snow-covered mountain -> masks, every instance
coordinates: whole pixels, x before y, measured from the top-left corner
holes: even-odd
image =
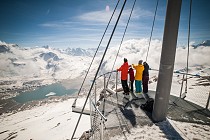
[[[74,78],[79,75],[83,74],[84,70],[86,70],[87,69],[89,65],[89,61],[90,57],[86,56],[76,56],[68,55],[57,50],[49,47],[45,47],[27,48],[27,49],[16,46],[18,45],[12,44],[8,44],[4,42],[0,42],[0,57],[1,61],[0,74],[1,79],[9,79],[9,77],[17,78],[20,77],[23,79],[31,79],[35,77],[37,78],[44,79],[54,79],[58,80],[70,78]],[[78,68],[82,66],[82,67],[83,68],[79,69]]]
[[[78,48],[66,48],[68,49],[64,49],[60,50],[62,49],[56,49],[58,50],[62,53],[67,54],[73,56],[90,56],[90,57],[94,56],[95,53],[97,48],[90,48],[86,49]],[[97,51],[97,55],[99,55],[103,54],[105,47],[99,47],[99,49]]]
[[[60,52],[62,52],[69,55],[76,56],[91,56],[90,52],[87,51],[87,50],[80,48],[68,48],[62,51]]]
[[[27,48],[22,48],[15,44],[9,44],[4,42],[0,42],[0,60],[1,58],[0,76],[3,80],[11,78],[16,79],[29,79],[34,80],[32,78],[61,80],[70,78],[71,79],[82,76],[88,68],[96,49],[83,49],[79,48],[75,49],[68,48],[64,50],[55,49],[48,46],[43,47]],[[138,40],[130,40],[123,42],[119,53],[116,59],[116,56],[119,46],[109,48],[103,62],[101,69],[102,73],[109,71],[112,69],[115,59],[116,61],[114,68],[115,69],[121,66],[123,62],[123,58],[127,58],[129,64],[135,64],[141,59],[145,61],[146,56],[148,48],[148,39],[142,39]],[[195,50],[193,46],[190,48],[189,65],[197,67],[201,66],[204,68],[199,71],[208,71],[210,64],[210,47],[199,47],[195,48]],[[160,40],[153,40],[152,39],[147,61],[151,68],[157,69],[159,68],[160,58],[162,43]],[[178,47],[176,53],[175,70],[179,70],[186,67],[187,49],[185,48]],[[91,72],[94,74],[99,65],[104,48],[103,47],[98,50],[97,56],[94,61]],[[202,43],[208,45],[209,41],[207,40]]]
[[[49,61],[47,60],[51,59],[54,61],[58,61],[61,60],[55,53],[51,52],[46,52],[48,53],[42,53],[38,56],[42,57],[45,61]]]
[[[0,45],[0,53],[2,53],[9,52],[9,48],[5,45]]]
[[[195,48],[202,46],[209,47],[210,47],[210,40],[206,40],[201,43],[195,45],[191,45]]]

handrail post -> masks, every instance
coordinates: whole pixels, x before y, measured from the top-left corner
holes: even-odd
[[[104,98],[106,94],[106,77],[104,73]]]
[[[117,90],[118,78],[118,72],[116,72],[116,93],[117,103],[118,105],[118,99]]]
[[[187,80],[188,78],[186,73],[186,77],[185,88],[185,96],[187,93],[187,88],[188,84]],[[188,68],[187,67],[187,69],[188,69]],[[184,96],[184,98],[185,98],[185,97]]]
[[[101,116],[101,130],[100,128],[101,131],[100,140],[103,140],[104,135],[103,126],[103,120]]]
[[[95,98],[95,103],[96,105],[96,100],[97,102],[96,97],[96,80],[95,82],[95,92],[94,90],[95,96],[94,94]]]
[[[90,110],[90,120],[91,130],[93,125],[92,118],[92,106],[90,97],[89,96],[89,100]],[[89,134],[90,134],[90,133],[89,132]]]
[[[180,99],[181,97],[183,87],[184,79],[184,73],[183,76],[181,86],[180,95]]]
[[[210,92],[209,90],[209,94],[206,106],[206,108],[207,110],[209,105],[210,99]]]
[[[102,115],[104,115],[105,110],[105,106],[106,92],[106,76],[104,73],[104,93],[103,104]],[[101,140],[103,140],[104,135],[104,131],[103,128],[104,130],[103,124],[103,120],[101,116]],[[108,86],[108,83],[107,84]]]

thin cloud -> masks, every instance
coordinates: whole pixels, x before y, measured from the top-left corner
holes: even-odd
[[[46,13],[46,15],[49,15],[50,11],[50,9],[48,9]]]
[[[111,15],[111,12],[107,12],[103,10],[101,11],[97,11],[85,13],[77,17],[79,20],[91,22],[98,22],[107,23],[107,20],[108,22]]]
[[[135,8],[132,14],[132,18],[136,19],[143,18],[150,18],[154,16],[154,13],[150,11],[137,7],[138,8]],[[130,15],[130,9],[128,9],[127,8],[126,13]]]
[[[112,13],[106,6],[106,10],[96,11],[95,11],[84,13],[76,17],[71,17],[71,19],[56,21],[39,24],[39,26],[48,28],[63,29],[77,29],[75,28],[79,26],[79,28],[76,28],[81,30],[87,28],[90,30],[92,27],[90,26],[94,26],[94,28],[102,28],[99,26],[103,26],[107,25],[108,21],[109,21],[112,14]],[[137,8],[133,11],[131,19],[132,21],[129,26],[131,26],[135,28],[139,28],[140,24],[139,22],[138,25],[135,21],[141,18],[152,18],[153,14],[152,12],[143,9]],[[126,26],[127,22],[128,19],[130,15],[131,9],[125,9],[123,12],[118,26]],[[116,21],[117,17],[119,13],[119,10],[117,10],[114,16],[112,21]]]
[[[73,26],[71,25],[74,25],[78,23],[79,22],[67,21],[52,21],[54,22],[49,22],[41,24],[38,25],[42,27],[55,28],[68,28]]]
[[[64,20],[49,22],[44,23],[38,25],[45,28],[51,28],[54,30],[60,30],[71,31],[71,34],[70,32],[66,32],[62,35],[63,37],[56,35],[56,38],[60,40],[74,42],[81,42],[78,45],[90,43],[94,41],[95,42],[99,40],[99,36],[102,36],[102,32],[103,32],[112,14],[112,11],[106,5],[106,9],[98,11],[87,12],[75,17],[72,17],[68,19]],[[143,23],[144,18],[145,19],[151,19],[152,21],[154,14],[153,12],[136,7],[133,12],[131,18],[131,20],[128,27],[128,31],[127,32],[131,34],[126,34],[126,38],[137,38],[146,36],[144,34],[145,30],[150,30],[151,27],[147,26],[144,25],[149,23]],[[123,12],[118,25],[117,29],[115,33],[115,37],[113,38],[112,42],[120,42],[122,35],[123,32],[127,23],[128,19],[130,15],[131,9],[125,9]],[[117,17],[119,14],[119,10],[117,10],[115,14],[111,23],[112,26],[114,21],[116,21]],[[109,30],[107,34],[108,37]],[[54,40],[52,39],[47,39],[50,40]],[[113,28],[109,28],[110,30]]]
[[[99,11],[94,11],[85,13],[77,17],[78,20],[92,22],[107,23],[109,20],[112,14],[112,12],[110,11],[106,11],[103,10]],[[138,8],[134,10],[132,14],[132,19],[138,19],[143,17],[144,18],[152,17],[154,14],[150,11],[149,11],[142,9]],[[126,23],[131,11],[131,9],[125,9],[122,14],[121,19],[123,21]],[[114,20],[116,20],[119,13],[119,10],[116,10],[114,17]]]

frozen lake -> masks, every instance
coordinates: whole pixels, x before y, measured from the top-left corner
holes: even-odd
[[[44,99],[49,97],[50,96],[55,96],[72,95],[74,94],[79,90],[75,89],[66,89],[63,85],[59,83],[55,83],[55,84],[45,86],[37,88],[37,89],[32,91],[28,91],[21,93],[17,96],[13,98],[16,102],[21,103],[25,103],[29,101],[38,100]]]

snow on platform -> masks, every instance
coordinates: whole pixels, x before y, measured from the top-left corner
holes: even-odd
[[[109,139],[113,137],[125,135],[131,133],[130,129],[134,128],[154,125],[151,115],[151,113],[141,109],[140,106],[146,102],[145,97],[141,94],[139,98],[132,98],[135,97],[131,95],[126,96],[121,93],[116,94],[112,94],[112,96],[105,99],[99,107],[100,109],[107,119],[104,123],[105,127],[105,138]],[[183,122],[199,124],[208,125],[210,124],[210,111],[203,108],[195,104],[175,96],[170,95],[170,99],[168,109],[167,118],[174,120]],[[184,136],[178,133],[170,122],[166,120],[164,123],[164,128],[161,124],[163,123],[155,123],[159,128],[163,130],[167,138],[172,139],[183,139]],[[148,98],[155,98],[155,91],[148,91]],[[167,124],[167,129],[170,129],[170,131],[165,129]]]

